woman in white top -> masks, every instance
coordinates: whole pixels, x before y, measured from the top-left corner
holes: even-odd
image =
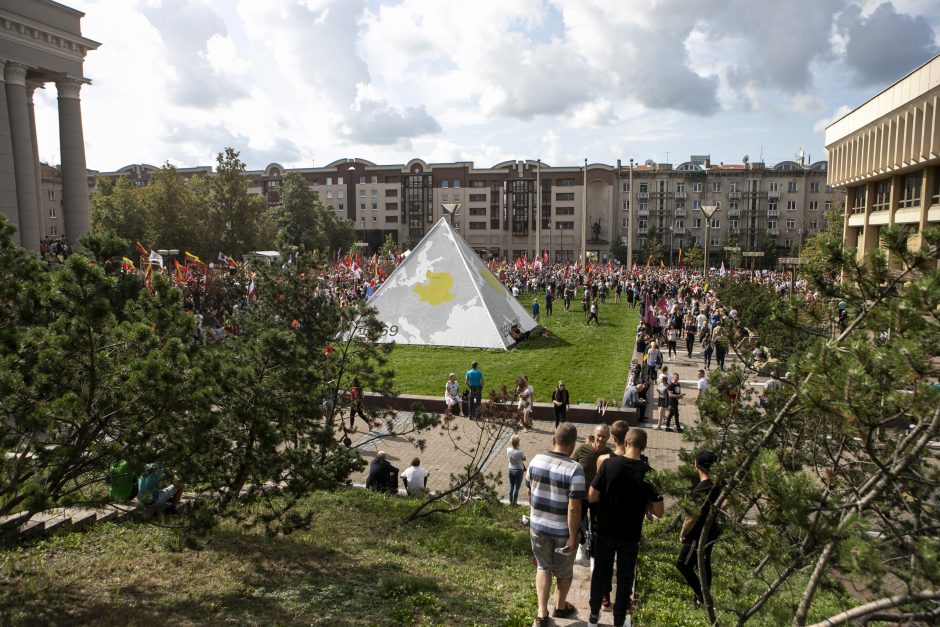
[[[459,383],[457,382],[455,373],[450,373],[449,378],[445,385],[445,398],[444,398],[446,407],[445,412],[445,416],[451,416],[454,407],[456,406],[458,416],[460,411]]]
[[[659,378],[657,386],[658,400],[657,405],[659,409],[658,422],[654,430],[660,430],[661,428],[668,409],[668,376],[664,374]]]
[[[510,446],[506,451],[508,462],[509,494],[509,500],[511,505],[517,505],[518,495],[526,469],[526,456],[519,448],[520,439],[518,435],[513,435],[510,441]]]
[[[534,389],[529,383],[527,377],[523,376],[517,380],[517,392],[519,397],[518,404],[518,409],[522,411],[522,419],[524,430],[529,431],[532,427],[532,422],[531,415]]]

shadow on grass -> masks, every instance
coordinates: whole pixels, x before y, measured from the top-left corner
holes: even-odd
[[[538,336],[529,338],[513,345],[509,350],[522,352],[567,347],[573,344],[563,338],[553,334],[549,337]]]

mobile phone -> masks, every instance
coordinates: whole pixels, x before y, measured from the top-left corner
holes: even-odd
[[[555,551],[556,553],[564,555],[570,554],[571,550],[566,547],[567,546],[561,546],[563,547],[556,548]]]

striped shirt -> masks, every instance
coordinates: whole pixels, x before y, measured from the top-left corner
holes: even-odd
[[[557,452],[551,451],[535,456],[529,466],[527,475],[530,491],[530,527],[532,531],[552,536],[568,538],[569,534],[567,516],[569,500],[580,500],[585,498],[586,489],[584,472],[582,466],[567,456]]]

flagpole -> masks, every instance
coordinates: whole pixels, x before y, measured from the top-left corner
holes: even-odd
[[[582,216],[581,239],[581,252],[582,264],[587,264],[586,249],[586,223],[588,219],[587,212],[587,157],[584,161],[582,200]]]
[[[540,157],[537,161],[537,177],[535,199],[535,206],[534,210],[537,217],[536,232],[536,244],[535,249],[537,257],[541,255],[541,234],[542,214],[541,210],[542,206],[541,198],[540,173],[541,160]]]

